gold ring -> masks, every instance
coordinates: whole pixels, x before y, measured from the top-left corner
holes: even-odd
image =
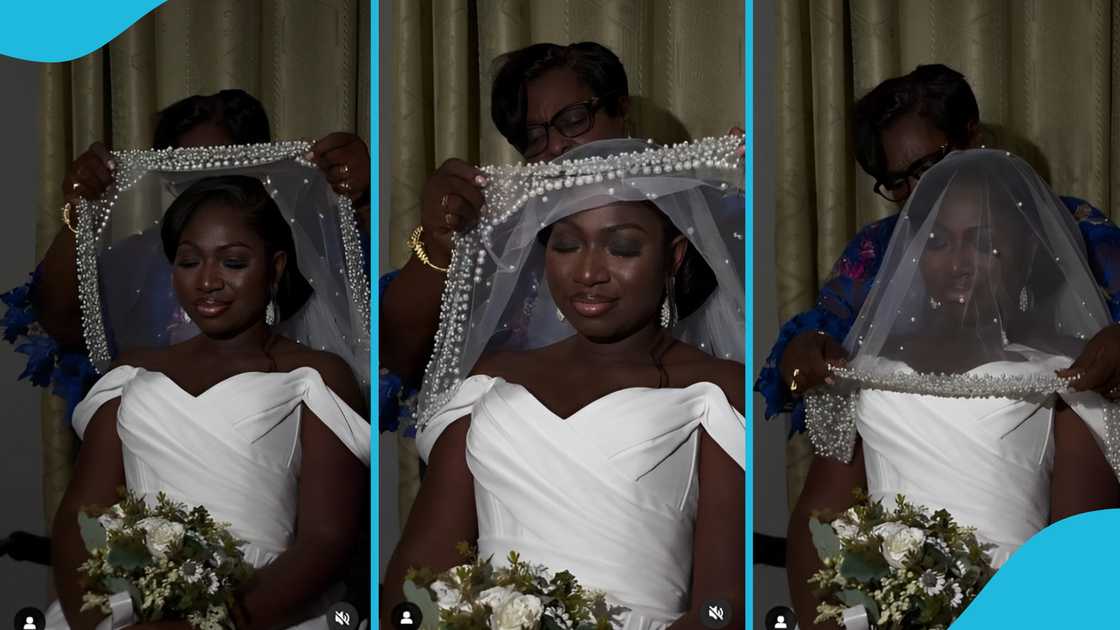
[[[796,380],[800,373],[800,368],[795,368],[792,374],[791,379],[790,388],[789,388],[791,392],[796,392],[798,388]]]
[[[342,166],[341,164],[342,171],[344,175],[348,175],[350,171],[349,167],[347,164],[343,164]]]

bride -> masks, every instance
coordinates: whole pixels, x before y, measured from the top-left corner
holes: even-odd
[[[367,405],[351,362],[308,345],[305,327],[313,325],[322,339],[325,326],[351,330],[349,312],[330,318],[327,258],[330,239],[319,240],[319,256],[305,246],[307,224],[286,217],[293,206],[326,208],[326,183],[313,170],[289,160],[232,175],[173,173],[147,177],[177,193],[158,226],[105,249],[98,264],[101,290],[84,295],[101,298],[107,320],[119,315],[106,341],[118,349],[118,358],[74,412],[74,428],[83,441],[75,472],[54,521],[54,564],[59,601],[47,613],[47,628],[121,626],[131,621],[115,608],[109,620],[98,610],[80,612],[84,598],[77,569],[88,557],[79,532],[77,513],[85,506],[116,504],[121,485],[150,500],[161,491],[177,502],[204,506],[217,521],[230,523],[248,562],[258,569],[232,614],[239,628],[326,627],[325,608],[343,596],[339,589],[361,533],[370,449],[369,423],[357,412]],[[132,284],[158,290],[167,275],[183,316],[175,319],[121,307],[119,296],[133,295]],[[121,157],[123,178],[154,166],[144,162],[192,155],[148,153]],[[152,339],[187,338],[161,347],[144,349],[133,346],[146,330]],[[87,342],[107,330],[107,322],[87,314]],[[89,216],[82,215],[79,243],[92,243]],[[337,220],[320,213],[314,224],[333,225]],[[126,213],[125,192],[114,213]],[[143,257],[158,250],[165,261]],[[193,157],[214,159],[206,149]],[[250,152],[278,145],[255,145]],[[106,234],[114,227],[105,216]]]
[[[422,392],[417,446],[428,465],[423,485],[386,573],[386,608],[401,600],[403,579],[409,567],[443,570],[462,563],[455,549],[458,541],[477,543],[479,555],[501,563],[512,549],[532,563],[571,572],[584,586],[605,592],[609,602],[629,609],[619,620],[627,629],[698,628],[700,603],[712,599],[728,600],[741,620],[744,567],[744,404],[742,251],[743,211],[733,189],[700,175],[704,162],[724,167],[719,176],[731,177],[737,138],[728,138],[657,150],[638,140],[602,140],[572,150],[556,162],[491,170],[482,225],[459,240],[443,302],[444,316]]]
[[[853,503],[853,488],[864,488],[873,499],[892,505],[896,494],[934,510],[945,508],[961,523],[975,528],[979,541],[995,546],[988,554],[997,569],[1025,541],[1048,524],[1077,513],[1117,506],[1120,490],[1114,472],[1119,461],[1106,459],[1106,445],[1115,442],[1120,416],[1095,393],[1071,393],[1056,373],[1069,367],[1088,339],[1111,320],[1090,272],[1076,226],[1055,195],[1024,161],[1000,150],[955,152],[924,175],[902,214],[883,263],[881,276],[844,344],[853,360],[835,375],[836,387],[808,398],[810,436],[817,451],[805,489],[789,521],[789,582],[802,628],[814,628],[817,604],[806,581],[819,567],[807,522],[814,511],[842,512]]]

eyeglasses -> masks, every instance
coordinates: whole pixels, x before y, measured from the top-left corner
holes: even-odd
[[[951,147],[947,144],[941,146],[935,151],[912,162],[906,170],[900,173],[888,173],[882,179],[877,179],[874,188],[874,192],[891,202],[900,203],[908,199],[914,187],[922,175],[947,156]]]
[[[604,104],[600,97],[594,97],[588,100],[568,106],[561,110],[547,123],[528,125],[525,129],[523,154],[525,158],[530,159],[539,155],[545,151],[548,145],[549,128],[553,128],[564,137],[571,138],[577,137],[591,130],[594,125],[594,115]]]

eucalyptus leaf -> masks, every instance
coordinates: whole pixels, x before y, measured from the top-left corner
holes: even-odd
[[[142,567],[146,564],[150,556],[146,550],[141,547],[127,546],[114,546],[110,551],[107,558],[110,565],[129,571]]]
[[[862,605],[867,610],[868,617],[872,624],[877,623],[879,616],[879,610],[877,604],[867,595],[861,591],[853,590],[843,590],[836,596],[844,603],[850,607]]]
[[[105,546],[107,542],[107,537],[105,529],[97,519],[79,511],[78,520],[81,536],[87,550],[92,552],[94,550]]]
[[[439,611],[438,607],[427,590],[416,585],[410,580],[406,580],[403,589],[406,600],[416,605],[420,610],[422,617],[421,624],[418,630],[438,630],[439,624]]]
[[[839,568],[840,574],[846,578],[854,579],[863,583],[867,583],[880,578],[888,574],[889,568],[884,565],[879,565],[868,560],[865,556],[858,554],[850,554],[844,558]]]
[[[822,522],[815,518],[810,518],[809,525],[813,542],[821,559],[823,560],[837,556],[840,552],[840,541],[831,525]]]

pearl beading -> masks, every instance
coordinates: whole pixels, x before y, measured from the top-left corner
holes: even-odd
[[[807,392],[806,398],[806,426],[815,452],[820,456],[847,463],[852,461],[857,435],[857,405],[860,389],[867,389],[909,394],[937,396],[951,398],[1004,398],[1016,400],[1036,400],[1040,402],[1069,390],[1072,379],[1059,377],[1051,373],[1009,376],[1000,375],[912,373],[878,373],[848,368],[833,368],[832,373],[836,385]],[[1114,472],[1120,477],[1120,405],[1106,401],[1104,410],[1105,424],[1105,456]]]
[[[425,371],[425,381],[418,400],[417,427],[422,432],[435,413],[449,402],[463,379],[461,358],[470,322],[473,289],[484,282],[484,264],[494,259],[492,238],[495,227],[510,221],[533,199],[548,204],[549,194],[589,185],[608,185],[607,195],[614,195],[617,187],[638,185],[641,180],[649,178],[680,177],[703,180],[724,190],[740,186],[742,171],[737,152],[746,137],[740,135],[714,137],[660,147],[647,140],[647,149],[602,156],[542,163],[485,166],[480,169],[488,178],[478,224],[468,232],[456,236],[440,308],[440,324],[436,334],[433,353]],[[515,266],[495,270],[499,273],[518,271]],[[655,200],[657,194],[647,193],[645,198]]]
[[[120,193],[129,190],[150,172],[201,172],[260,166],[287,160],[314,171],[317,167],[305,157],[312,145],[305,141],[286,141],[272,143],[151,150],[127,149],[110,153],[116,164],[113,181],[102,196],[95,200],[80,199],[78,203],[78,232],[76,238],[77,269],[83,333],[91,361],[98,372],[104,372],[111,360],[103,319],[97,260],[102,238]],[[366,327],[359,326],[354,343],[365,347],[369,345],[370,286],[365,274],[359,229],[352,203],[348,197],[338,196],[337,201],[345,268],[338,271],[345,276],[351,305],[359,322],[368,322]],[[272,183],[266,176],[264,180],[267,189]],[[362,378],[363,385],[369,386],[368,378]],[[304,184],[310,184],[310,178],[304,178]]]

